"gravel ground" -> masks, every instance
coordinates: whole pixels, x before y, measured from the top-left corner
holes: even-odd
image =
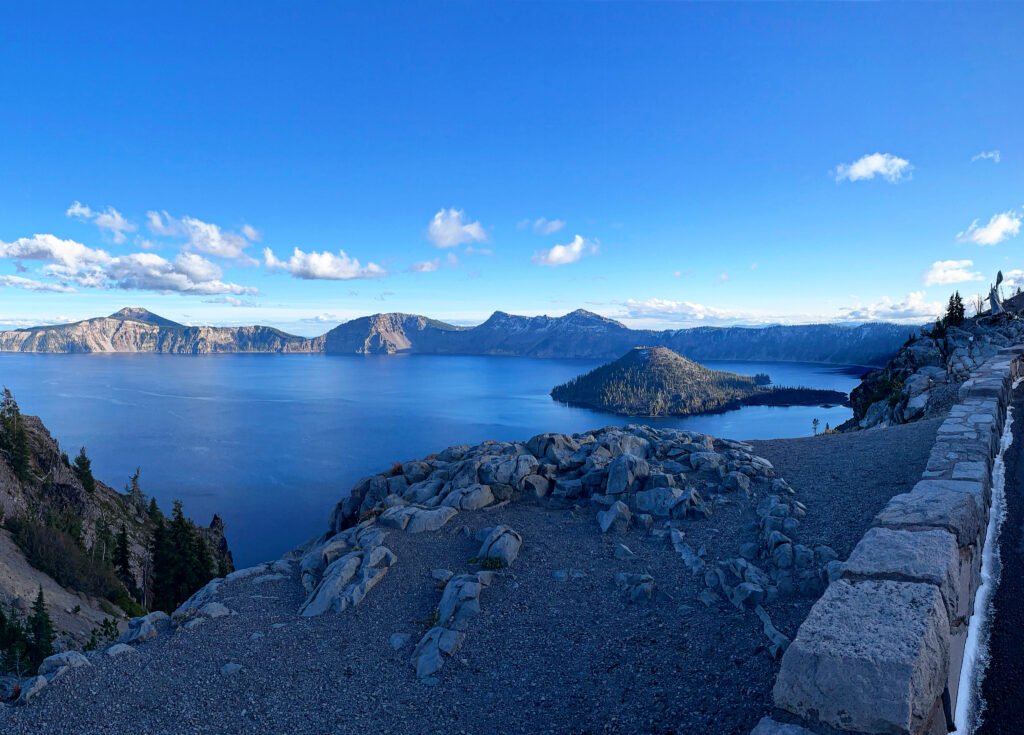
[[[942,418],[937,418],[887,428],[782,440],[750,441],[755,453],[768,459],[797,492],[797,497],[809,508],[802,524],[800,542],[808,545],[827,544],[844,560],[870,526],[874,517],[893,495],[908,492],[920,479]]]
[[[6,734],[177,733],[517,733],[747,733],[770,708],[770,691],[778,665],[768,655],[757,617],[726,606],[708,608],[696,600],[702,580],[690,574],[667,542],[634,529],[624,536],[599,535],[592,507],[554,511],[521,501],[496,510],[460,514],[441,532],[415,536],[392,530],[384,543],[398,555],[398,563],[356,609],[311,619],[296,617],[303,596],[297,578],[256,585],[250,578],[223,585],[217,599],[239,613],[138,646],[137,652],[114,659],[99,655],[91,668],[68,671],[27,707],[0,707],[0,730]],[[829,543],[845,556],[889,496],[906,490],[920,474],[937,426],[933,420],[889,429],[806,439],[757,442],[755,452],[769,458],[809,508],[799,539],[804,544]],[[506,522],[525,537],[519,559],[481,594],[482,613],[470,623],[462,649],[447,664],[436,687],[418,683],[409,660],[414,643],[427,629],[442,592],[428,574],[437,567],[467,573],[480,545],[463,533]],[[693,547],[706,546],[708,563],[736,556],[739,545],[750,538],[754,511],[740,495],[727,497],[710,520],[689,522],[684,532]],[[613,582],[618,571],[648,571],[668,596],[646,605],[628,603]],[[774,603],[768,608],[777,627],[791,637],[814,601],[800,597]],[[392,633],[411,633],[413,641],[397,652],[387,642]],[[634,560],[616,560],[613,548],[621,540],[638,555]],[[558,583],[553,570],[580,569],[586,576]],[[244,666],[236,675],[219,673],[228,661]]]

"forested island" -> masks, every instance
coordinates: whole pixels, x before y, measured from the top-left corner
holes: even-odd
[[[680,416],[731,410],[746,405],[792,406],[797,405],[845,405],[849,397],[842,392],[799,387],[772,387],[768,375],[746,376],[731,372],[711,370],[664,347],[636,347],[620,358],[554,388],[550,394],[556,401],[632,416]]]

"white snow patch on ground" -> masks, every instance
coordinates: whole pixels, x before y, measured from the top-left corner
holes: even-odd
[[[974,614],[970,620],[960,680],[954,721],[960,725],[953,735],[971,735],[980,726],[985,707],[980,693],[990,658],[989,646],[991,630],[992,599],[999,583],[1001,572],[1001,559],[998,544],[999,535],[1006,515],[1005,474],[1005,452],[1012,443],[1013,408],[1009,407],[999,450],[992,472],[992,502],[982,558],[981,583],[976,593]],[[1024,379],[1020,378],[1013,383],[1014,390]]]

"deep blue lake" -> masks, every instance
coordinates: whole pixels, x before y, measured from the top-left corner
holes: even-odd
[[[577,432],[614,424],[637,423],[688,428],[720,436],[743,439],[803,436],[812,433],[812,418],[835,426],[852,416],[848,407],[749,407],[721,414],[673,419],[630,419],[556,403],[547,395],[552,387],[599,364],[593,361],[487,357],[264,355],[174,356],[162,355],[58,355],[0,354],[0,382],[12,390],[25,413],[39,415],[70,456],[86,445],[97,478],[121,488],[139,465],[143,487],[166,511],[177,498],[193,518],[207,524],[215,511],[226,520],[229,540],[239,567],[275,557],[325,528],[330,509],[360,477],[459,443],[477,443],[485,439],[524,440],[542,431]],[[709,367],[749,374],[767,372],[775,384],[851,391],[864,369],[794,363],[708,362]]]

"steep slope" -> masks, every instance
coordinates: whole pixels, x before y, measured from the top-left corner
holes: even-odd
[[[467,329],[419,315],[396,313],[377,314],[348,321],[315,338],[307,339],[264,326],[222,327],[187,327],[138,308],[124,308],[113,315],[69,324],[37,327],[0,332],[0,351],[69,353],[74,352],[147,352],[179,354],[242,352],[325,352],[329,354],[384,354],[485,355],[580,359],[611,359],[640,344],[666,347],[696,360],[781,361],[881,365],[893,355],[913,329],[894,324],[874,323],[853,327],[836,325],[700,328],[660,331],[631,329],[616,321],[581,309],[559,317],[524,317],[498,311],[481,324]]]
[[[421,316],[397,313],[387,313],[362,317],[345,323],[331,330],[321,338],[323,351],[333,354],[391,354],[414,351],[418,352],[439,350],[442,343],[450,335],[461,329],[446,323]]]
[[[957,326],[938,325],[908,339],[897,353],[881,369],[870,372],[850,394],[855,417],[840,428],[849,429],[899,424],[941,414],[954,403],[959,387],[975,369],[1001,349],[1024,341],[1024,320],[1018,308],[1024,310],[1024,300],[1007,300],[1007,313],[997,316],[983,315],[967,319]]]
[[[136,609],[109,564],[120,529],[126,531],[131,582],[137,589],[146,589],[151,571],[150,539],[153,525],[145,497],[137,486],[134,494],[122,494],[97,479],[87,488],[56,441],[36,416],[18,416],[24,432],[26,466],[19,468],[5,413],[0,422],[0,513],[4,527],[0,532],[0,604],[25,611],[41,585],[58,632],[79,644],[85,641],[94,628],[107,617],[123,618],[125,611],[115,605]],[[222,521],[215,516],[209,528],[198,530],[215,562],[215,571],[233,567]]]
[[[386,354],[397,353],[521,356],[542,358],[607,359],[619,356],[636,345],[663,346],[697,360],[782,361],[880,365],[892,356],[913,329],[900,325],[875,323],[856,326],[820,325],[702,328],[660,331],[631,329],[616,321],[581,309],[559,317],[524,317],[498,311],[477,327],[460,328],[418,316],[399,314],[380,314],[350,321],[328,332],[322,339],[325,352],[339,354]]]
[[[140,352],[186,354],[200,354],[230,352],[308,352],[318,350],[310,340],[285,333],[274,328],[261,326],[225,327],[186,327],[142,309],[126,307],[112,315],[69,324],[28,328],[0,333],[0,351],[66,353],[101,352]]]
[[[722,371],[710,370],[663,347],[638,347],[617,360],[571,380],[553,389],[551,395],[557,400],[627,415],[684,415],[717,410],[733,405],[754,393],[758,386],[756,378]]]

